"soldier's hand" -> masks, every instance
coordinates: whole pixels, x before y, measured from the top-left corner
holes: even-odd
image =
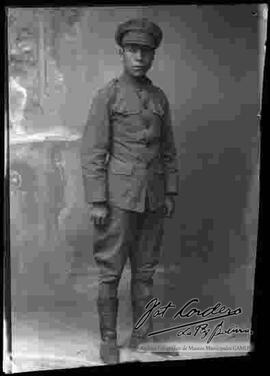
[[[174,197],[170,195],[166,195],[168,196],[165,196],[164,207],[164,213],[166,217],[172,217],[175,208],[175,204]]]
[[[109,209],[106,203],[104,202],[100,203],[94,203],[90,205],[90,220],[96,225],[105,225],[109,213]]]

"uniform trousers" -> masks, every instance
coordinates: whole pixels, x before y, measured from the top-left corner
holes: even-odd
[[[110,206],[110,211],[108,219],[104,226],[94,225],[93,240],[93,250],[94,258],[99,270],[99,283],[98,296],[101,300],[106,299],[117,298],[118,292],[118,287],[123,270],[128,259],[130,260],[131,272],[131,297],[133,301],[139,299],[146,299],[152,297],[153,277],[160,258],[161,243],[163,234],[163,220],[164,222],[163,208],[160,207],[154,211],[150,210],[147,198],[145,212],[137,212],[129,210],[125,210],[115,206]]]

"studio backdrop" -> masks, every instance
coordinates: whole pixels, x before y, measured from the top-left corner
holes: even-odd
[[[58,293],[68,300],[72,291],[87,296],[92,286],[96,286],[97,271],[92,254],[92,229],[84,197],[80,160],[81,138],[93,98],[98,90],[113,78],[121,74],[121,63],[114,35],[118,24],[132,17],[146,17],[157,23],[163,31],[163,42],[156,52],[155,60],[149,75],[153,83],[164,90],[170,103],[173,127],[179,162],[180,180],[180,193],[176,200],[176,210],[174,218],[166,221],[162,249],[162,257],[156,277],[159,281],[158,297],[166,303],[170,298],[178,305],[191,298],[198,298],[204,306],[220,301],[228,306],[242,307],[244,314],[237,322],[249,326],[251,318],[256,254],[259,194],[259,147],[260,143],[259,120],[263,68],[265,20],[259,5],[211,5],[63,8],[8,8],[9,88],[9,139],[11,280],[14,354],[23,352],[20,342],[19,317],[21,311],[26,315],[38,311],[42,304],[46,306],[43,311],[49,312],[57,306],[52,300]],[[122,282],[128,300],[128,265]],[[98,322],[93,319],[90,330],[97,331]],[[75,316],[83,309],[78,305],[72,308]],[[25,340],[25,349],[31,349],[30,342]],[[121,308],[123,316],[128,308]]]

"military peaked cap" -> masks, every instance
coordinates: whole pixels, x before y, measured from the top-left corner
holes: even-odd
[[[139,44],[148,46],[152,48],[156,48],[160,45],[162,38],[162,32],[159,26],[145,18],[139,18],[137,19],[132,19],[120,24],[116,31],[115,38],[118,45],[123,46],[126,44]]]

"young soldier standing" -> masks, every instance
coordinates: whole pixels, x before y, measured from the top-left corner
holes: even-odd
[[[174,210],[174,197],[178,190],[178,166],[171,124],[168,100],[162,90],[154,85],[146,75],[154,60],[155,50],[160,44],[162,37],[162,31],[157,25],[146,19],[133,19],[119,25],[116,32],[116,41],[120,48],[120,55],[123,66],[122,76],[113,80],[99,91],[92,104],[82,141],[81,159],[86,201],[89,203],[90,216],[94,223],[93,244],[94,257],[99,270],[99,287],[97,303],[101,335],[100,356],[105,363],[117,363],[119,359],[119,351],[117,345],[118,286],[125,263],[129,257],[131,268],[131,297],[134,326],[144,311],[144,306],[152,299],[153,277],[159,261],[164,215],[171,217]],[[129,344],[134,350],[147,336],[148,332],[152,330],[152,322],[150,319],[137,330],[133,328]]]

